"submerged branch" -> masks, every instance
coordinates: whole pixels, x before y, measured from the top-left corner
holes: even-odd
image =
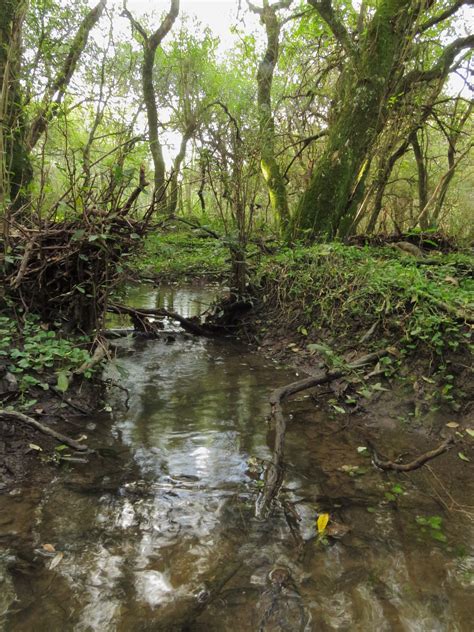
[[[29,425],[35,428],[44,434],[52,437],[75,450],[83,452],[88,451],[88,446],[79,443],[71,438],[56,431],[55,430],[44,425],[32,418],[19,412],[3,410],[0,409],[0,417],[16,420]]]
[[[385,471],[389,471],[391,470],[405,472],[416,470],[429,461],[446,452],[454,443],[454,437],[450,437],[436,448],[421,455],[412,461],[406,464],[393,462],[394,461],[381,461],[378,456],[373,446],[369,443],[372,453],[372,460],[375,466]]]
[[[256,509],[256,518],[265,518],[268,514],[272,501],[280,489],[283,475],[282,467],[286,426],[286,419],[283,413],[282,403],[287,397],[316,386],[330,382],[343,376],[352,370],[371,364],[387,354],[386,349],[364,356],[349,364],[343,369],[330,371],[326,373],[304,379],[284,386],[274,390],[271,394],[269,399],[271,407],[271,418],[275,423],[275,429],[276,433],[272,460],[267,467],[265,479],[265,487],[257,500]]]

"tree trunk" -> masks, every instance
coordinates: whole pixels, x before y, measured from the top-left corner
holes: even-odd
[[[397,63],[409,28],[406,24],[414,17],[406,17],[406,10],[411,0],[381,0],[357,48],[342,23],[334,13],[329,0],[309,0],[332,30],[334,35],[345,49],[348,59],[340,79],[337,98],[330,113],[327,145],[315,168],[308,188],[301,198],[294,221],[294,231],[310,239],[321,237],[326,238],[345,237],[351,226],[363,189],[370,148],[384,127],[387,106],[391,93],[393,75],[397,72]]]
[[[373,233],[382,208],[382,205],[385,189],[387,185],[392,171],[397,161],[407,152],[409,144],[409,140],[405,140],[388,158],[384,157],[379,161],[378,172],[376,177],[374,202],[372,211],[366,230],[367,234]]]
[[[56,76],[47,89],[41,104],[40,110],[32,122],[30,128],[27,140],[27,145],[30,150],[34,148],[42,134],[44,133],[49,123],[55,117],[57,110],[57,105],[61,102],[63,98],[78,64],[80,58],[87,44],[90,33],[99,20],[104,10],[106,4],[106,0],[101,0],[98,4],[88,12],[81,23],[69,49],[68,53],[63,64],[59,70]]]
[[[24,144],[25,132],[25,121],[22,106],[22,94],[20,82],[21,46],[21,38],[23,21],[28,5],[27,0],[4,0],[0,17],[0,210],[4,218],[4,235],[8,234],[8,222],[6,216],[7,208],[18,208],[24,204],[24,192],[31,181],[32,175],[32,169],[29,154]]]
[[[301,198],[291,226],[291,236],[301,236],[307,239],[345,237],[352,227],[358,201],[362,196],[372,147],[385,125],[390,115],[402,96],[418,85],[436,81],[444,81],[460,52],[474,46],[474,36],[461,37],[448,44],[428,69],[416,68],[403,74],[407,62],[416,62],[411,45],[419,33],[451,16],[455,10],[442,12],[436,17],[421,23],[419,19],[425,6],[408,0],[379,0],[370,21],[357,39],[345,28],[342,10],[335,10],[330,0],[307,0],[315,8],[345,52],[346,60],[337,88],[337,95],[330,110],[328,136],[326,147],[314,170],[309,186]]]
[[[193,135],[196,128],[196,124],[193,120],[188,126],[182,138],[179,151],[175,158],[173,165],[173,170],[170,179],[170,189],[167,210],[168,215],[172,215],[176,212],[178,199],[178,181],[182,163],[185,157],[187,144]]]
[[[415,131],[411,136],[410,140],[415,158],[418,176],[417,181],[418,186],[419,218],[420,228],[423,230],[427,230],[429,226],[427,216],[422,212],[426,207],[428,200],[428,175],[422,148],[419,141],[417,132]]]
[[[261,150],[261,169],[268,191],[271,205],[278,217],[283,228],[287,228],[289,221],[289,211],[287,198],[286,185],[275,157],[275,130],[271,99],[271,94],[274,71],[278,60],[279,50],[280,25],[277,18],[276,7],[281,8],[289,6],[290,2],[286,3],[281,2],[274,6],[264,3],[263,9],[255,7],[252,9],[260,13],[261,20],[265,27],[267,38],[267,46],[264,56],[259,65],[257,76],[258,92],[258,108]]]
[[[146,109],[149,132],[149,145],[154,167],[154,190],[153,199],[159,211],[166,211],[166,171],[162,147],[159,139],[158,128],[158,109],[155,94],[153,75],[156,53],[164,38],[171,29],[179,13],[180,0],[172,0],[169,11],[156,31],[154,31],[150,36],[124,5],[123,15],[128,18],[134,28],[140,35],[143,48],[142,83],[143,97]]]

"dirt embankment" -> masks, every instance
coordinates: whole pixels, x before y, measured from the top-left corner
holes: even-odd
[[[443,255],[422,254],[418,258],[390,248],[349,247],[338,245],[321,245],[286,252],[263,263],[254,282],[254,308],[244,319],[241,335],[274,359],[300,369],[303,376],[343,367],[366,354],[386,349],[389,353],[362,374],[353,372],[319,389],[318,406],[324,407],[333,415],[346,419],[362,416],[368,426],[399,428],[410,432],[418,429],[435,440],[456,429],[461,453],[474,460],[474,441],[467,430],[474,431],[474,392],[472,326],[474,314],[472,302],[472,257],[460,253]]]

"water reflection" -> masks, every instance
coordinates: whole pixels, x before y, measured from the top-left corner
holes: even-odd
[[[297,404],[287,440],[287,472],[283,487],[286,500],[298,511],[300,542],[295,542],[281,507],[269,523],[255,522],[253,512],[257,483],[248,475],[248,458],[267,459],[270,455],[265,419],[267,395],[272,388],[295,378],[290,372],[279,370],[244,347],[233,342],[178,340],[169,346],[158,341],[119,341],[124,348],[110,374],[130,390],[130,409],[124,411],[120,393],[110,394],[114,413],[111,429],[105,419],[97,419],[96,445],[118,447],[118,458],[62,470],[47,490],[31,488],[16,497],[0,497],[0,510],[10,518],[0,524],[0,535],[5,546],[0,559],[0,575],[6,579],[0,599],[0,621],[8,632],[39,630],[121,631],[138,630],[252,631],[257,630],[471,630],[472,583],[472,524],[447,525],[448,546],[421,537],[414,518],[419,511],[428,515],[441,512],[423,487],[423,474],[402,479],[408,493],[394,506],[383,499],[391,477],[372,470],[362,477],[349,477],[340,467],[356,460],[360,437],[355,424],[335,433],[334,422],[315,412],[309,399]],[[138,289],[134,304],[151,307],[162,303],[191,316],[191,300],[210,296],[171,289],[168,296]],[[315,515],[324,509],[352,528],[347,536],[327,547],[315,544]],[[54,558],[33,554],[45,543],[51,543],[65,556],[52,568]],[[286,569],[289,580],[278,585],[269,579],[272,568]],[[465,554],[460,558],[451,543],[465,547]],[[466,498],[474,494],[469,482],[465,486]],[[396,432],[386,440],[396,445]]]

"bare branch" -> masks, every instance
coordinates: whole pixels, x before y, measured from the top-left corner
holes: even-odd
[[[455,40],[445,48],[443,52],[435,64],[428,70],[414,70],[408,73],[402,80],[402,91],[409,90],[414,84],[431,81],[445,77],[449,74],[452,65],[457,55],[464,50],[474,48],[474,34]]]
[[[474,5],[474,0],[457,0],[453,5],[438,15],[431,18],[419,26],[418,32],[421,33],[447,19],[456,13],[462,6],[469,5],[471,6]]]

